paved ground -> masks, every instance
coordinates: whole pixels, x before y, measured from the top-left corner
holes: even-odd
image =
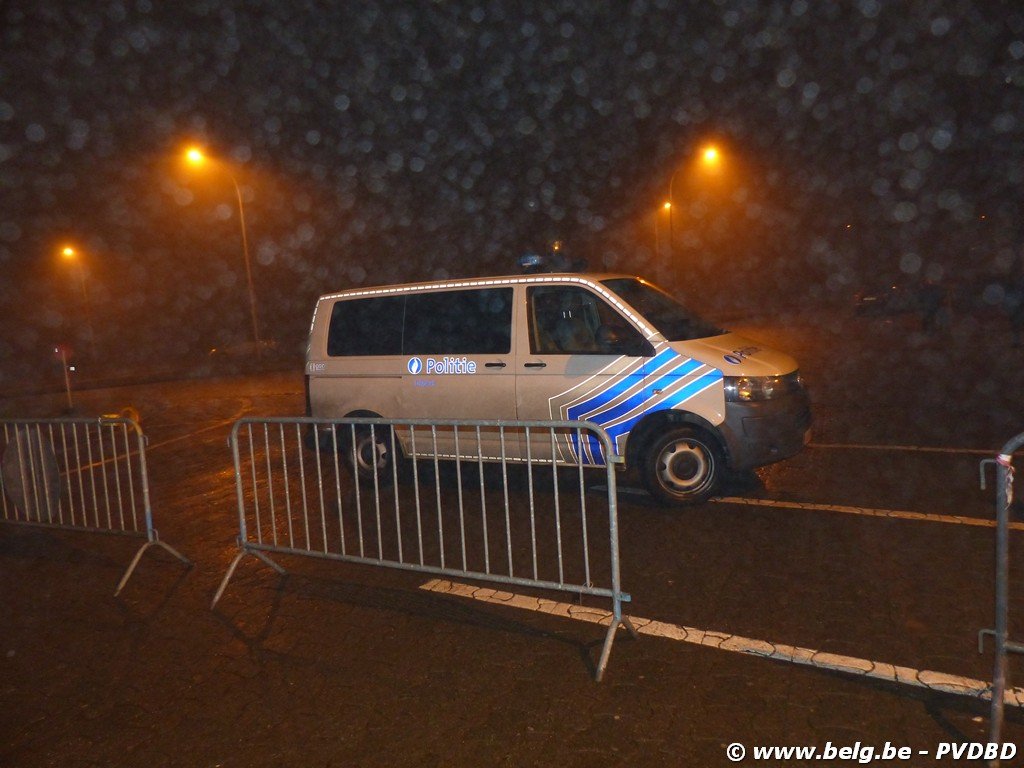
[[[891,765],[973,764],[932,758],[940,743],[984,740],[988,708],[967,698],[652,637],[617,640],[603,684],[588,677],[604,631],[593,624],[423,591],[428,576],[292,558],[284,579],[252,560],[244,563],[215,612],[208,604],[236,549],[233,472],[225,441],[231,422],[243,414],[286,415],[302,412],[302,378],[290,373],[81,392],[79,410],[98,414],[133,405],[143,413],[156,521],[162,537],[197,562],[190,571],[162,553],[148,554],[119,599],[111,594],[134,549],[130,540],[13,526],[0,526],[0,766],[228,766],[727,765],[727,745],[761,746],[908,746],[931,754]],[[750,334],[797,355],[811,383],[817,419],[815,444],[798,457],[727,489],[727,499],[682,512],[665,512],[627,489],[621,497],[623,579],[634,615],[672,624],[978,679],[991,676],[991,654],[977,654],[976,631],[992,624],[992,529],[945,520],[992,518],[992,496],[977,490],[977,452],[993,452],[1023,424],[1021,367],[995,326],[963,319],[940,334],[925,336],[909,317],[892,321],[831,316],[751,324]],[[62,405],[58,396],[4,400],[0,412],[7,416],[49,416]],[[1024,748],[1024,716],[1012,710],[1006,736]],[[764,765],[829,764],[775,758]],[[923,512],[922,520],[888,513]]]

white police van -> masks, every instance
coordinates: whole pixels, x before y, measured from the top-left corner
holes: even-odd
[[[808,439],[811,418],[808,398],[794,359],[704,322],[654,285],[633,275],[585,274],[540,274],[424,283],[349,290],[320,297],[313,316],[305,368],[308,414],[323,418],[362,417],[497,420],[587,420],[605,428],[628,467],[636,468],[649,491],[663,503],[700,503],[715,491],[726,467],[741,471],[796,455]],[[552,459],[550,436],[532,440],[528,455],[525,435],[499,445],[497,431],[482,431],[481,441],[464,440],[460,452],[470,459]],[[393,449],[375,430],[378,445],[370,445],[369,430],[363,430],[354,453],[359,472],[387,469],[398,451],[411,455],[407,429]],[[606,460],[595,440],[576,444],[569,440],[555,445],[559,463],[601,466]],[[451,431],[439,431],[436,454],[450,459],[457,455]],[[427,449],[420,440],[418,454]]]

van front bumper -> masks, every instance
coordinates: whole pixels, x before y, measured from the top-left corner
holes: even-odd
[[[720,429],[726,443],[730,468],[736,470],[744,470],[786,459],[798,453],[810,439],[811,417],[810,403],[806,391],[802,389],[784,396],[763,401],[745,402],[730,402],[726,404],[726,417]]]

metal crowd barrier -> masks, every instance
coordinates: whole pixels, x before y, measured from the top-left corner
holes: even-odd
[[[991,705],[990,742],[999,744],[1004,718],[1008,657],[1008,653],[1024,653],[1024,643],[1011,641],[1009,635],[1009,519],[1013,496],[1014,469],[1013,464],[1013,454],[1024,446],[1024,432],[1006,442],[995,460],[989,459],[982,462],[981,473],[981,488],[985,488],[985,465],[994,463],[996,467],[996,516],[995,629],[982,629],[979,634],[979,651],[983,650],[984,636],[993,636],[995,641],[995,653]],[[998,768],[999,760],[989,763]]]
[[[594,677],[601,681],[619,625],[636,635],[621,606],[631,598],[620,586],[615,466],[616,455],[608,434],[592,423],[573,421],[531,422],[282,418],[246,418],[235,423],[231,435],[238,503],[239,549],[213,599],[215,607],[244,555],[252,555],[280,573],[285,573],[269,554],[298,555],[611,599],[612,615]],[[602,455],[613,459],[604,466],[606,490],[596,499],[588,499],[583,467]],[[363,462],[364,478],[357,482],[351,469],[360,457],[377,459]],[[382,460],[397,443],[399,461]],[[525,458],[513,459],[512,445],[523,446]],[[567,468],[566,457],[583,457]],[[358,454],[368,444],[382,447]]]
[[[189,567],[192,563],[161,539],[152,522],[145,450],[145,437],[136,421],[123,417],[101,417],[95,418],[25,419],[0,420],[3,432],[2,455],[0,459],[0,488],[1,522],[84,531],[109,533],[145,538],[118,584],[115,595],[119,594],[133,573],[144,553],[152,546],[160,546]]]

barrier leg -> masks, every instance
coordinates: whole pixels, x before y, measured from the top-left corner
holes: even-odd
[[[152,546],[160,546],[180,561],[187,567],[191,568],[194,564],[171,546],[158,539],[151,540],[153,541],[148,541],[140,547],[121,579],[115,591],[114,596],[118,596],[134,572],[144,553]]]
[[[595,682],[601,682],[607,665],[616,633],[620,625],[626,628],[635,640],[638,636],[634,627],[627,617],[621,616],[621,610],[617,605],[608,628],[597,667],[595,677]]]
[[[248,554],[253,556],[260,560],[277,572],[282,575],[286,573],[285,569],[279,565],[262,552],[242,548],[233,560],[215,595],[211,604],[211,610],[215,607],[222,595],[241,560]]]

